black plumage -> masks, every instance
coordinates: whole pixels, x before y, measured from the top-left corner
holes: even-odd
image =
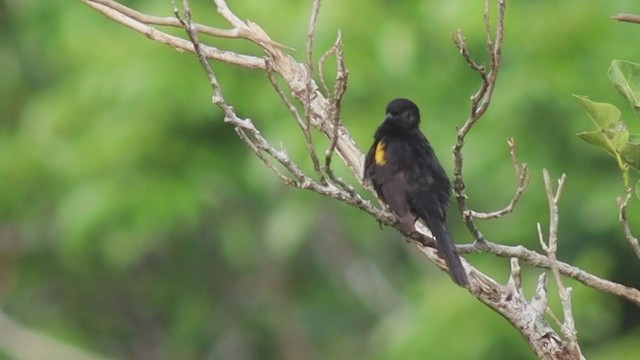
[[[418,218],[424,221],[434,235],[439,253],[444,259],[453,280],[461,286],[468,286],[468,279],[456,249],[450,237],[446,224],[446,218],[451,190],[451,184],[434,151],[427,139],[419,129],[420,119],[419,109],[412,101],[405,99],[395,99],[387,105],[385,119],[375,132],[373,144],[366,157],[364,173],[364,180],[370,182],[380,199],[384,201],[399,220],[402,232],[409,235],[415,232],[415,223]]]

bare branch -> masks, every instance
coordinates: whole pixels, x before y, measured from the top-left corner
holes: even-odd
[[[542,249],[545,250],[546,250],[546,246],[547,246],[545,242],[544,237],[542,230],[541,224],[538,222],[536,225],[539,243],[540,243]]]
[[[483,242],[477,242],[473,244],[458,245],[457,248],[460,253],[490,253],[502,257],[513,258],[517,258],[525,262],[531,266],[543,268],[551,269],[551,263],[547,257],[534,251],[521,246],[513,246],[503,245],[486,240]],[[579,268],[563,262],[558,261],[558,269],[560,273],[576,280],[589,287],[621,297],[640,306],[640,290],[607,280],[587,272]]]
[[[321,183],[326,183],[325,175],[322,171],[318,157],[315,151],[315,147],[313,142],[313,138],[311,134],[311,118],[313,115],[311,112],[311,100],[312,94],[315,94],[313,75],[314,75],[313,46],[315,35],[318,16],[320,8],[320,0],[313,0],[312,11],[308,28],[307,35],[306,52],[307,60],[305,66],[307,74],[306,75],[306,80],[304,105],[305,115],[305,126],[303,127],[303,131],[306,142],[307,150],[312,161],[313,167],[320,180]]]
[[[330,96],[330,91],[326,83],[324,76],[324,68],[326,60],[332,55],[336,54],[338,50],[337,46],[339,42],[341,45],[341,33],[342,32],[338,31],[337,39],[334,43],[320,58],[318,63],[319,75],[320,82],[323,88],[323,90],[326,96]]]
[[[313,75],[313,46],[319,13],[321,2],[320,0],[313,0],[312,11],[308,27],[307,34],[306,52],[307,58],[307,65],[311,71],[309,71],[309,75]],[[310,76],[311,80],[314,77]]]
[[[468,210],[468,214],[478,219],[487,219],[498,218],[512,212],[526,189],[530,181],[530,174],[526,163],[519,163],[517,159],[516,150],[516,144],[514,139],[511,138],[507,140],[510,150],[511,159],[515,169],[516,175],[518,179],[518,183],[516,191],[513,197],[507,206],[500,210],[487,213],[479,212],[472,210]]]
[[[510,258],[511,272],[509,280],[506,287],[511,295],[515,298],[514,301],[519,306],[520,314],[516,321],[508,320],[513,324],[518,327],[533,350],[543,359],[567,359],[563,356],[566,352],[566,348],[562,342],[560,336],[545,322],[544,313],[548,310],[547,279],[545,272],[539,275],[534,294],[530,301],[526,300],[522,287],[521,274],[521,268],[517,258]]]
[[[103,5],[116,11],[127,17],[142,23],[149,25],[168,26],[173,27],[184,28],[183,24],[174,17],[162,17],[145,14],[132,9],[112,0],[81,0],[86,3],[87,1]],[[284,48],[290,48],[269,39],[260,39],[260,41],[251,36],[251,31],[247,31],[247,26],[235,27],[231,29],[221,29],[199,24],[195,24],[197,32],[215,37],[228,38],[243,38],[254,42],[258,44],[267,43]]]
[[[633,23],[640,24],[640,15],[630,14],[625,13],[621,13],[616,15],[612,16],[612,19],[623,22]]]
[[[543,169],[543,174],[550,212],[550,223],[549,227],[550,229],[548,245],[545,244],[541,233],[540,225],[538,225],[539,234],[542,246],[545,251],[553,257],[549,259],[552,261],[552,270],[554,270],[554,276],[559,277],[559,273],[557,271],[557,266],[555,270],[554,269],[553,263],[556,263],[555,255],[557,248],[557,235],[559,220],[558,202],[566,179],[566,174],[563,174],[559,180],[557,190],[554,192],[549,173],[548,173],[547,169]]]
[[[538,225],[538,231],[542,248],[546,252],[551,264],[551,268],[558,290],[562,306],[564,321],[559,322],[562,333],[568,342],[568,348],[575,354],[575,358],[584,358],[577,341],[577,333],[572,311],[571,298],[572,289],[564,286],[558,267],[557,252],[559,217],[559,208],[558,204],[564,185],[567,176],[564,173],[558,181],[557,189],[554,191],[548,171],[544,168],[543,175],[550,213],[549,234],[548,243],[545,244],[539,222]]]
[[[238,38],[248,39],[262,47],[273,59],[275,71],[280,74],[291,89],[293,94],[299,101],[304,102],[305,98],[307,74],[304,67],[283,51],[283,47],[275,42],[256,24],[249,21],[244,22],[232,13],[224,0],[215,0],[218,12],[238,30]],[[120,23],[146,35],[153,40],[167,44],[182,51],[196,52],[190,41],[160,31],[147,24],[130,17],[116,10],[113,5],[114,1],[98,0],[112,5],[106,6],[93,0],[80,0],[116,22]],[[360,174],[364,161],[364,157],[349,134],[348,130],[342,126],[340,126],[336,143],[336,152],[354,174]],[[221,50],[202,44],[200,46],[202,52],[207,58],[214,59],[252,69],[259,69],[266,70],[266,61],[262,58],[247,56]],[[328,106],[328,102],[319,92],[311,98],[311,111],[316,114],[324,114]],[[328,138],[332,132],[333,127],[330,121],[326,121],[326,116],[310,118],[312,125],[320,130]],[[197,30],[199,24],[194,24]]]
[[[484,115],[491,101],[501,60],[501,50],[503,42],[504,22],[504,17],[506,6],[506,0],[498,0],[498,11],[495,35],[495,40],[492,40],[492,34],[490,24],[490,10],[489,1],[485,0],[484,12],[485,28],[487,32],[487,45],[490,57],[490,69],[488,73],[484,66],[478,64],[470,57],[462,32],[458,31],[454,37],[454,41],[468,65],[481,76],[482,83],[479,89],[471,98],[470,114],[463,126],[458,129],[457,140],[453,148],[454,162],[454,182],[453,186],[456,198],[466,226],[477,241],[484,241],[485,237],[475,225],[474,220],[467,203],[467,198],[462,170],[463,166],[463,160],[462,149],[464,145],[466,136],[474,124]]]
[[[292,179],[286,175],[275,166],[270,160],[266,158],[261,150],[254,142],[248,134],[241,128],[236,127],[235,130],[238,135],[249,147],[259,159],[283,181],[287,185],[297,187],[300,181],[304,180],[299,178],[298,177],[297,181]]]
[[[298,187],[312,187],[315,185],[296,164],[291,161],[283,150],[278,151],[269,144],[254,126],[250,119],[240,119],[236,114],[234,109],[225,102],[219,82],[215,73],[208,62],[198,38],[197,28],[193,22],[190,6],[187,0],[183,0],[184,18],[180,15],[178,8],[174,6],[174,13],[177,19],[185,28],[194,48],[199,61],[208,76],[213,93],[212,102],[220,108],[225,113],[225,122],[231,123],[240,137],[258,157],[262,162],[287,184]],[[263,152],[268,154],[275,159],[289,171],[298,181],[294,181],[285,175],[277,168],[264,156]]]
[[[482,79],[484,85],[484,81],[486,78],[486,70],[484,65],[476,63],[472,58],[468,50],[466,43],[466,39],[463,34],[462,30],[458,29],[452,36],[454,43],[459,50],[464,59],[470,67],[474,71],[478,72]]]
[[[184,26],[179,20],[174,17],[162,17],[149,15],[142,13],[111,0],[88,0],[91,2],[103,5],[121,13],[121,14],[145,24],[153,25],[177,27],[184,29]],[[229,30],[216,28],[199,24],[194,24],[198,33],[205,34],[217,37],[230,38],[235,38],[239,37],[236,29],[231,29]]]
[[[491,53],[493,49],[493,45],[491,25],[490,6],[490,0],[484,0],[484,22],[486,38],[486,44],[488,52]]]
[[[483,303],[501,315],[517,328],[540,358],[558,360],[567,358],[562,356],[566,354],[567,350],[560,337],[545,321],[544,314],[547,307],[546,276],[543,272],[539,277],[534,295],[531,300],[527,300],[522,289],[521,270],[518,259],[512,257],[510,277],[506,285],[501,285],[492,279],[473,268],[469,274],[471,282],[470,291]],[[446,268],[445,264],[437,255],[437,251],[430,247],[417,245],[424,255],[441,268]],[[466,268],[468,264],[462,259]]]
[[[517,258],[511,258],[510,261],[510,267],[511,269],[509,278],[507,284],[517,291],[519,296],[524,297],[524,293],[522,288],[521,273],[521,268]]]
[[[303,132],[307,125],[297,109],[290,100],[282,88],[279,84],[276,78],[276,74],[273,66],[274,66],[271,59],[267,59],[267,68],[266,70],[268,78],[274,89],[280,97],[282,101],[290,112],[292,116],[296,121]]]
[[[267,76],[274,89],[278,94],[285,105],[290,112],[292,116],[297,122],[305,137],[307,150],[313,162],[315,171],[320,177],[323,183],[324,178],[319,170],[319,163],[311,137],[310,130],[310,125],[307,119],[303,119],[298,110],[289,99],[275,77],[275,73],[273,67],[272,59],[267,59]]]
[[[209,78],[213,93],[212,100],[225,114],[225,122],[229,123],[234,126],[239,135],[262,161],[286,183],[294,187],[308,189],[323,195],[335,198],[365,211],[386,224],[392,225],[395,219],[391,214],[375,207],[361,197],[348,185],[344,184],[345,188],[350,189],[349,192],[329,184],[322,185],[314,181],[309,177],[289,158],[284,150],[276,150],[260,133],[249,119],[242,119],[237,116],[233,108],[225,102],[216,75],[207,61],[204,52],[199,52],[202,48],[197,36],[197,28],[188,17],[187,20],[182,20],[185,24],[189,37],[193,42],[200,62]],[[265,154],[274,159],[294,176],[295,181],[282,174],[276,166],[270,162]],[[350,137],[347,131],[339,132],[340,136]],[[185,13],[191,15],[187,10],[188,4],[186,2]],[[277,82],[273,81],[274,87],[278,89]],[[230,19],[236,19],[228,14]],[[289,101],[289,106],[295,109]],[[280,90],[282,98],[284,93]],[[228,11],[223,9],[223,14]],[[175,14],[179,20],[179,14]]]
[[[640,259],[640,246],[638,238],[634,236],[631,230],[630,226],[628,222],[627,211],[628,202],[632,196],[632,190],[629,186],[625,190],[625,196],[617,199],[619,210],[619,220],[623,228],[624,234],[631,247],[638,258]]]
[[[347,191],[349,192],[353,191],[353,188],[344,183],[341,179],[336,178],[332,171],[331,164],[337,143],[341,121],[340,115],[342,99],[347,89],[348,73],[344,61],[343,46],[341,33],[339,30],[336,41],[328,52],[323,55],[324,56],[330,53],[336,54],[336,76],[333,95],[330,101],[330,115],[332,119],[332,133],[330,137],[330,145],[325,152],[325,159],[324,170],[328,175],[332,181],[337,183]],[[322,74],[322,65],[320,65],[320,74]]]
[[[117,4],[113,1],[101,0],[81,0],[82,2],[95,9],[109,18],[147,36],[151,39],[171,46],[180,51],[184,51],[195,52],[193,45],[190,41],[162,32],[147,24],[120,12],[115,9],[115,5],[109,6],[104,4]],[[210,46],[202,45],[201,50],[205,57],[244,67],[251,69],[265,69],[265,62],[262,58],[221,50]],[[127,8],[119,3],[117,8]]]
[[[335,151],[336,143],[338,137],[338,133],[340,122],[339,109],[332,109],[333,122],[333,131],[331,135],[330,142],[329,146],[325,152],[325,158],[324,171],[328,173],[333,173],[331,166],[333,155]],[[335,108],[335,104],[331,108]],[[336,105],[339,106],[339,103]]]
[[[258,25],[248,20],[245,22],[235,15],[229,8],[225,0],[214,0],[219,14],[225,18],[234,28],[232,31],[236,32],[237,36],[235,37],[249,40],[264,48],[290,48],[283,45],[272,40],[264,30]]]

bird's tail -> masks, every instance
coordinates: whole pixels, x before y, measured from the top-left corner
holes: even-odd
[[[449,273],[453,280],[459,285],[463,287],[468,287],[469,284],[467,275],[465,271],[455,246],[449,236],[449,234],[445,224],[441,221],[431,221],[429,224],[432,232],[435,237],[438,250],[440,254],[443,258],[448,268]]]

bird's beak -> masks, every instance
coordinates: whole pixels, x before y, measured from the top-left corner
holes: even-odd
[[[387,113],[385,117],[385,121],[391,120],[391,119],[393,116],[389,113]]]

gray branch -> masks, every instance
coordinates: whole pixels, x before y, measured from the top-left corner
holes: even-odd
[[[539,239],[542,248],[547,253],[547,257],[551,263],[551,268],[558,290],[562,307],[564,320],[560,322],[554,314],[553,317],[556,320],[565,339],[566,344],[564,346],[567,353],[573,359],[585,359],[578,344],[577,334],[572,309],[571,298],[572,288],[565,287],[558,269],[557,252],[559,217],[559,208],[558,204],[562,193],[566,178],[564,173],[558,181],[557,189],[554,191],[548,171],[544,169],[543,174],[550,212],[549,235],[548,242],[545,242],[540,223],[537,224]],[[548,311],[553,314],[550,309]]]
[[[623,228],[624,235],[630,245],[636,256],[640,259],[640,245],[639,241],[637,237],[633,235],[631,228],[628,222],[628,218],[627,211],[628,203],[632,195],[632,189],[629,187],[625,187],[625,196],[621,198],[618,198],[619,216],[619,220]]]

